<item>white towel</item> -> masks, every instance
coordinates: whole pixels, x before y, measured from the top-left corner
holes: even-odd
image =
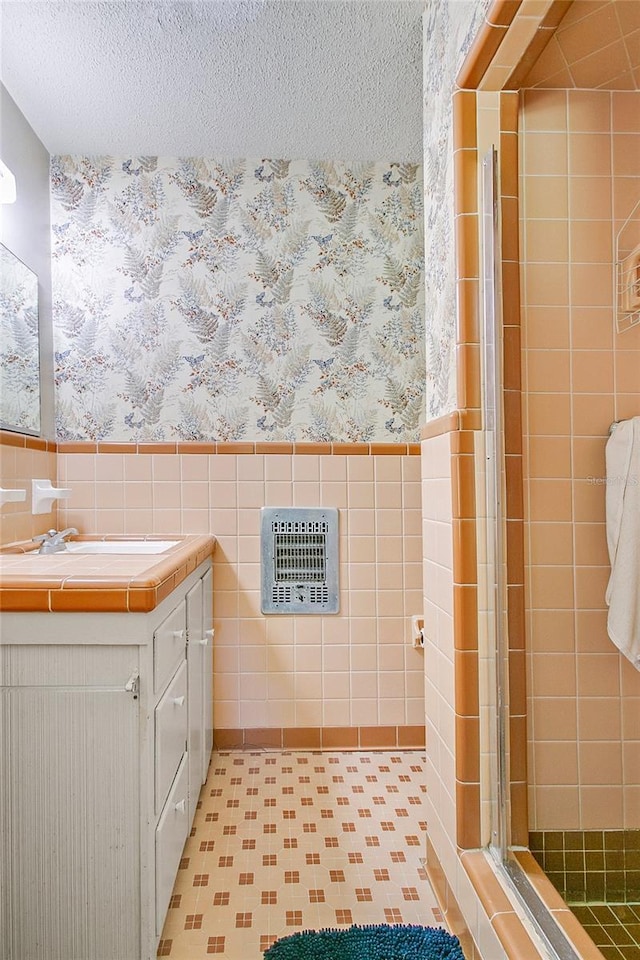
[[[625,656],[640,670],[640,415],[631,419],[619,422],[614,428],[606,446],[606,524],[611,573],[605,596],[609,609],[607,625],[609,637]]]

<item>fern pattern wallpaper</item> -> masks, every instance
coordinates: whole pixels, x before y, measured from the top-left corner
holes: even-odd
[[[425,246],[426,346],[427,381],[426,386],[426,420],[430,421],[455,410],[457,406],[456,385],[456,282],[454,225],[454,193],[452,96],[456,86],[455,79],[488,10],[491,0],[431,0],[424,15],[423,46],[423,94]]]
[[[54,156],[51,163],[53,276],[57,436],[59,440],[160,441],[417,442],[424,418],[425,364],[423,191],[421,166],[403,163],[351,164],[327,161],[175,159]]]

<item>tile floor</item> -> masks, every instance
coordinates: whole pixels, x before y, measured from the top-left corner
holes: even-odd
[[[338,752],[286,751],[240,752],[214,751],[207,781],[202,790],[190,838],[186,844],[157,955],[178,960],[203,960],[212,954],[227,960],[259,960],[272,941],[305,929],[348,926],[354,923],[417,923],[427,926],[445,926],[423,866],[426,824],[424,818],[424,753],[420,751]]]

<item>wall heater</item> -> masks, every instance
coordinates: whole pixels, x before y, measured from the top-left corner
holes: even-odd
[[[276,614],[326,614],[339,612],[338,568],[338,510],[334,508],[286,508],[264,507],[261,512],[261,608],[263,613]]]

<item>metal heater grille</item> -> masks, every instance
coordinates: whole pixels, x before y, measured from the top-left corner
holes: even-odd
[[[262,612],[267,613],[333,613],[338,611],[338,547],[337,530],[338,512],[334,509],[312,508],[262,508]]]

